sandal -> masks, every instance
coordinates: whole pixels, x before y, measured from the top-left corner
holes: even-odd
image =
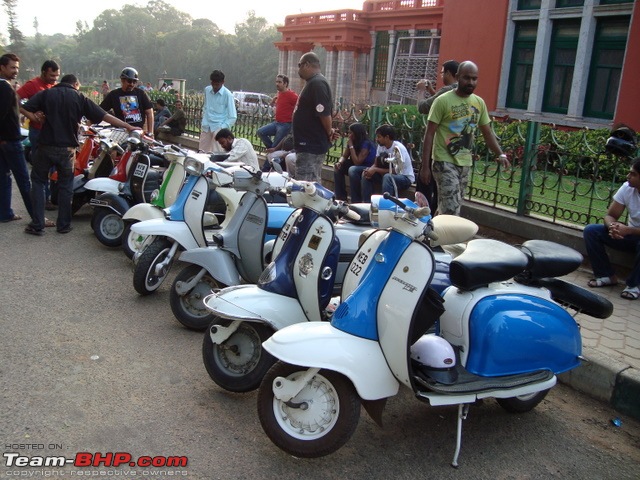
[[[640,286],[636,286],[632,287],[627,286],[621,293],[620,296],[625,299],[631,300],[635,300],[639,298],[640,296]]]
[[[36,230],[33,226],[29,225],[24,229],[24,231],[25,233],[38,236],[42,236],[45,234],[44,230]]]
[[[44,226],[47,227],[55,227],[57,223],[49,219],[45,218]]]
[[[6,223],[12,221],[17,221],[22,219],[22,216],[18,215],[19,214],[14,214],[12,217],[6,220],[1,221],[4,223]]]
[[[609,286],[613,286],[617,285],[618,281],[616,280],[614,281],[610,279],[614,277],[601,277],[597,278],[594,278],[588,281],[588,286],[591,288],[599,288]]]

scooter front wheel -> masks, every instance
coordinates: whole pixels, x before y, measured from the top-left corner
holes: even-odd
[[[145,241],[147,236],[133,232],[131,229],[132,225],[136,222],[127,221],[129,222],[125,222],[124,230],[122,236],[122,247],[125,254],[129,259],[133,259],[134,256],[140,248]]]
[[[215,316],[211,311],[207,309],[204,303],[204,299],[207,295],[211,294],[213,290],[223,288],[225,285],[220,284],[206,271],[200,280],[187,292],[182,296],[177,291],[178,282],[188,283],[202,271],[203,267],[191,264],[184,268],[176,277],[171,288],[170,295],[170,305],[173,313],[177,320],[183,325],[188,328],[203,331],[214,320]]]
[[[267,373],[260,386],[258,397],[258,413],[263,429],[272,442],[286,452],[297,457],[312,458],[328,455],[339,449],[349,440],[356,428],[360,414],[361,401],[351,382],[341,374],[328,370],[321,370],[309,380],[298,394],[286,402],[276,399],[273,390],[274,380],[278,377],[294,380],[307,372],[305,368],[277,362]]]
[[[152,243],[147,246],[135,265],[133,279],[133,284],[136,291],[142,295],[148,295],[154,292],[160,287],[167,275],[171,267],[173,260],[167,265],[160,272],[156,272],[156,267],[161,263],[165,261],[171,248],[171,242],[164,237],[160,237],[155,239]]]
[[[496,398],[496,400],[500,406],[510,413],[525,413],[530,411],[534,408],[545,398],[549,391],[549,389],[537,392],[531,394],[508,398]]]
[[[117,247],[121,245],[123,237],[124,226],[124,222],[121,216],[110,209],[106,208],[95,208],[93,214],[92,223],[94,226],[94,233],[97,239],[104,245],[110,247]]]
[[[267,371],[272,367],[276,359],[262,348],[261,344],[273,334],[272,330],[265,325],[253,322],[243,322],[233,334],[222,344],[213,344],[208,330],[205,334],[203,342],[203,360],[208,373],[212,380],[218,385],[226,390],[234,392],[245,392],[252,391],[258,388]],[[227,326],[232,322],[218,318],[211,323],[210,328],[214,328],[218,325]]]

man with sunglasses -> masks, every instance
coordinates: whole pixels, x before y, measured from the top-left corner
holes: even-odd
[[[120,77],[121,83],[121,87],[110,91],[104,98],[100,105],[106,112],[112,111],[114,116],[130,125],[142,128],[147,135],[153,135],[154,123],[154,118],[153,105],[146,92],[140,88],[136,87],[138,80],[138,71],[131,67],[127,67],[122,70]]]

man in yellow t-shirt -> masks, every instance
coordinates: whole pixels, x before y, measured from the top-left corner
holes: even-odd
[[[509,168],[509,161],[503,153],[497,140],[490,127],[490,120],[486,106],[482,98],[474,94],[478,78],[478,68],[473,62],[465,61],[460,64],[456,77],[458,84],[456,89],[441,95],[434,102],[428,115],[428,123],[423,142],[422,163],[420,171],[421,182],[428,183],[433,176],[436,182],[438,191],[438,213],[459,215],[462,201],[468,181],[469,170],[472,165],[472,154],[476,129],[479,128],[488,146],[498,157],[498,161],[503,168]]]

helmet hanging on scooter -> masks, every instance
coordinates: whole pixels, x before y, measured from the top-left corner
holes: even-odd
[[[624,157],[633,157],[637,150],[637,146],[636,133],[630,128],[626,126],[619,126],[611,131],[610,136],[607,141],[605,147],[605,151],[614,155]]]

